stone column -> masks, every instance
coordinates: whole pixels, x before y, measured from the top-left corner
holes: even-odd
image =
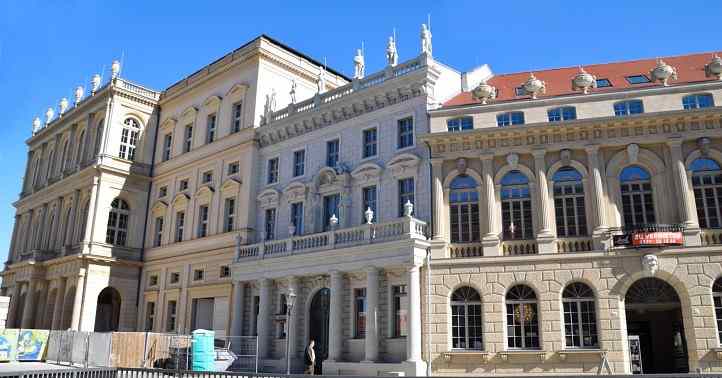
[[[292,290],[297,295],[295,304],[291,309],[290,317],[287,321],[287,342],[290,344],[289,353],[290,358],[292,359],[298,354],[296,339],[297,341],[298,329],[298,318],[300,303],[300,286],[299,277],[293,276],[289,278],[289,291]]]
[[[682,139],[675,139],[667,142],[670,149],[675,185],[677,192],[677,201],[679,208],[680,219],[685,228],[684,234],[686,246],[700,246],[701,242],[699,222],[697,216],[695,199],[692,191],[690,188],[685,163],[682,152]]]
[[[420,274],[418,265],[412,265],[408,270],[408,329],[406,339],[407,344],[406,349],[407,361],[415,363],[421,362],[422,358],[421,354],[422,348],[421,304]]]
[[[265,359],[269,358],[271,332],[272,300],[271,296],[272,282],[270,279],[264,278],[260,280],[260,296],[258,320],[258,354],[260,359]]]
[[[11,328],[16,327],[17,319],[18,306],[18,302],[20,298],[21,292],[21,282],[15,282],[12,295],[11,300],[8,311],[6,326],[7,328]]]
[[[330,272],[330,303],[329,326],[329,337],[328,360],[333,362],[340,361],[342,353],[342,340],[343,328],[342,324],[343,280],[343,276],[341,272],[335,270]]]
[[[431,159],[432,169],[433,191],[433,207],[434,211],[433,228],[433,240],[443,240],[445,234],[443,225],[445,221],[444,216],[444,203],[443,172],[443,159]]]
[[[81,253],[89,253],[89,245],[94,239],[94,235],[95,218],[97,217],[98,207],[98,203],[100,181],[100,177],[93,177],[93,184],[91,188],[89,200],[88,205],[89,203],[87,218],[85,221],[85,227]]]
[[[73,198],[67,225],[65,227],[65,234],[63,242],[63,246],[67,246],[71,245],[75,243],[75,228],[77,216],[79,209],[79,203],[80,191],[76,189],[73,193]],[[64,250],[63,254],[67,253]]]
[[[56,330],[62,328],[62,317],[64,305],[63,303],[66,287],[66,277],[59,277],[58,282],[56,293],[56,297],[54,299],[53,315],[52,316],[51,329]]]
[[[76,281],[75,290],[75,295],[73,305],[71,323],[71,329],[76,331],[80,329],[81,316],[81,312],[83,303],[83,299],[85,287],[85,278],[86,272],[85,268],[80,268]]]
[[[365,362],[374,362],[378,360],[379,348],[378,310],[379,304],[379,272],[378,268],[371,266],[366,269],[367,277],[367,298],[366,324],[365,347]]]
[[[14,218],[13,228],[10,245],[7,264],[9,264],[16,260],[15,254],[16,244],[17,246],[18,230],[20,221],[20,217],[17,213]]]
[[[606,216],[606,209],[604,197],[604,191],[602,177],[602,173],[599,160],[599,146],[594,145],[585,147],[588,159],[589,182],[591,190],[593,226],[594,225],[593,235],[595,249],[604,249],[604,245],[606,238],[606,232],[608,228]]]
[[[546,173],[545,150],[534,150],[533,152],[535,163],[535,173],[537,177],[537,195],[539,199],[538,210],[540,224],[538,228],[537,238],[538,249],[540,254],[547,253],[554,253],[556,248],[555,242],[555,231],[553,228],[553,212]]]
[[[22,317],[21,328],[33,328],[34,324],[35,306],[35,291],[36,281],[31,277],[27,287]]]
[[[234,281],[233,284],[233,300],[232,298],[233,306],[231,316],[231,330],[230,335],[233,337],[240,337],[242,332],[243,314],[244,292],[244,283],[240,281]],[[239,339],[231,340],[231,345],[234,346],[234,350],[240,351],[239,346]]]
[[[483,200],[486,207],[485,208],[487,222],[481,222],[484,228],[480,231],[484,233],[482,238],[483,252],[484,256],[501,256],[500,241],[498,234],[499,224],[499,219],[497,213],[496,194],[495,189],[493,165],[493,154],[481,155],[483,180]]]

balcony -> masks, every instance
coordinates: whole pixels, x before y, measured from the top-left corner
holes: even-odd
[[[581,236],[579,237],[574,237],[560,238],[556,240],[557,250],[560,253],[564,253],[583,252],[592,251],[594,246],[592,237]]]
[[[503,256],[514,256],[525,255],[538,254],[537,241],[532,239],[530,240],[505,240],[501,242],[501,248]]]
[[[701,232],[701,243],[703,246],[722,245],[722,229],[703,229]]]
[[[425,240],[427,233],[427,223],[411,217],[403,217],[390,222],[375,224],[368,224],[355,227],[293,237],[280,240],[270,240],[250,245],[241,246],[237,249],[235,260],[242,261],[273,258],[329,250],[408,239],[418,239]]]

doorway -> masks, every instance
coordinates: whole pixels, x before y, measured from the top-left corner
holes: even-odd
[[[632,373],[656,374],[667,373],[689,373],[687,349],[679,296],[673,287],[663,280],[651,277],[639,279],[628,290],[625,296],[625,306],[628,340],[630,340],[630,348],[634,351],[629,355]]]
[[[314,351],[316,356],[315,374],[322,374],[322,364],[324,360],[328,358],[329,322],[330,289],[325,288],[318,290],[312,299],[309,308],[309,341],[314,339],[315,343]]]
[[[117,331],[119,327],[119,322],[121,299],[119,292],[115,289],[111,287],[105,287],[98,296],[94,331],[99,332],[108,332]]]

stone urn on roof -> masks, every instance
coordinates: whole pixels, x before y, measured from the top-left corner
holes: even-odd
[[[590,88],[597,88],[596,76],[591,74],[587,72],[581,67],[579,67],[579,71],[572,79],[572,90],[574,91],[581,90],[584,94],[588,94]]]
[[[472,96],[475,100],[479,101],[483,104],[487,104],[489,100],[492,100],[496,98],[497,91],[495,87],[489,84],[488,84],[486,80],[482,80],[472,91]]]
[[[712,59],[709,63],[705,65],[705,71],[706,77],[710,77],[715,76],[718,80],[722,80],[722,59],[716,53]]]
[[[650,72],[650,77],[652,81],[661,81],[664,86],[668,86],[670,84],[668,82],[670,78],[677,81],[677,70],[660,59],[658,59],[655,67]]]
[[[522,85],[522,87],[527,94],[531,95],[532,99],[537,99],[538,94],[542,94],[546,92],[546,86],[545,82],[535,77],[536,76],[531,72],[529,78]]]

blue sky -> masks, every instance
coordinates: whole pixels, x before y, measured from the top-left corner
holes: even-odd
[[[412,4],[388,1],[325,2],[305,1],[146,1],[0,0],[0,163],[0,260],[5,261],[12,229],[14,210],[12,206],[20,190],[27,151],[24,142],[30,134],[32,118],[43,114],[49,105],[55,107],[62,96],[72,99],[72,89],[79,84],[86,85],[93,73],[108,69],[111,61],[124,56],[123,76],[155,89],[162,89],[260,34],[265,33],[319,60],[327,59],[328,65],[351,76],[353,70],[352,59],[356,48],[365,45],[367,74],[383,67],[386,38],[396,29],[400,59],[405,60],[418,53],[419,26],[431,14],[435,58],[461,71],[487,62],[498,73],[708,51],[722,49],[719,27],[722,1],[682,3],[677,1],[596,1],[587,5],[579,1],[416,1]]]

